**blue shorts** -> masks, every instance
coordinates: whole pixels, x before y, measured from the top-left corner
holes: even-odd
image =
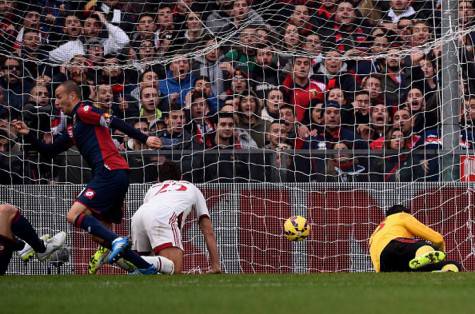
[[[109,170],[103,168],[97,171],[92,179],[78,196],[76,200],[86,206],[92,213],[96,217],[104,221],[117,224],[121,223],[123,216],[123,204],[129,185],[128,170]]]

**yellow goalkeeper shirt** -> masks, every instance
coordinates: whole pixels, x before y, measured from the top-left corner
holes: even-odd
[[[370,254],[373,266],[376,272],[380,272],[380,255],[384,248],[393,240],[397,238],[415,238],[415,237],[432,242],[434,245],[442,250],[445,250],[445,244],[442,235],[422,223],[410,214],[402,212],[395,214],[389,215],[385,220],[381,222],[371,236],[369,241],[370,249]]]

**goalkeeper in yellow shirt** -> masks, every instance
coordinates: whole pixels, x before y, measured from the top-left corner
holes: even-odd
[[[445,243],[442,235],[419,221],[410,213],[410,209],[400,205],[395,205],[386,210],[386,218],[378,226],[371,236],[369,243],[372,263],[376,272],[397,272],[420,271],[450,271],[457,272],[461,270],[460,264],[453,261],[446,261],[445,247]]]

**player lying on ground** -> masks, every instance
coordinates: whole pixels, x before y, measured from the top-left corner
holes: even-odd
[[[63,232],[58,232],[55,236],[43,235],[40,239],[35,230],[28,221],[15,206],[8,204],[0,204],[0,275],[4,275],[11,259],[13,251],[18,251],[19,255],[24,261],[28,261],[36,252],[36,257],[41,261],[45,260],[50,257],[53,252],[63,247],[67,235]]]
[[[97,108],[80,100],[81,91],[77,84],[72,81],[67,81],[58,86],[55,91],[56,103],[69,118],[67,126],[63,132],[55,138],[52,144],[45,144],[37,139],[24,122],[16,120],[12,122],[17,131],[31,146],[42,154],[52,157],[76,145],[81,154],[92,170],[93,178],[79,195],[66,216],[69,223],[90,233],[95,241],[106,247],[111,249],[110,262],[114,262],[121,256],[135,265],[142,274],[153,274],[157,271],[154,266],[148,263],[129,249],[130,243],[128,237],[120,237],[108,228],[112,223],[120,224],[123,216],[122,205],[129,186],[128,173],[128,165],[124,158],[120,155],[112,140],[109,128],[117,129],[131,137],[145,143],[152,148],[160,148],[161,142],[159,138],[146,135],[117,118],[109,115]]]
[[[458,262],[445,260],[446,256],[445,251],[445,243],[442,235],[422,223],[411,215],[410,209],[400,205],[394,205],[386,211],[386,219],[381,222],[373,233],[369,242],[371,259],[376,272],[399,272],[422,271],[452,271],[457,272],[461,270],[461,266]]]
[[[159,183],[152,186],[145,195],[143,204],[133,216],[131,226],[132,248],[142,255],[154,254],[155,256],[142,256],[158,268],[163,267],[169,268],[171,262],[175,273],[183,273],[184,255],[181,230],[187,217],[194,208],[199,221],[200,229],[204,237],[209,254],[210,262],[210,268],[209,273],[221,273],[217,244],[205,198],[199,189],[193,184],[187,181],[180,181],[181,175],[179,168],[175,163],[166,160],[159,168]]]

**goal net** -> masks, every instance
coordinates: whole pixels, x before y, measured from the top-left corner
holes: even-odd
[[[130,188],[125,206],[126,216],[117,233],[128,234],[131,214],[138,208],[149,184],[158,180],[158,164],[171,159],[180,165],[184,179],[197,183],[204,192],[214,221],[223,265],[226,272],[276,272],[371,271],[367,240],[389,206],[399,203],[410,206],[418,218],[446,236],[449,257],[461,262],[467,270],[474,270],[472,182],[475,178],[475,157],[473,153],[475,112],[474,11],[472,1],[335,1],[174,0],[170,1],[4,1],[0,3],[0,149],[0,201],[17,205],[41,234],[68,230],[68,249],[64,265],[31,262],[25,265],[15,256],[8,273],[86,272],[88,259],[97,247],[84,233],[67,225],[65,218],[68,208],[91,177],[90,167],[74,147],[52,159],[38,154],[11,127],[12,120],[23,120],[40,140],[52,144],[74,119],[63,114],[54,92],[61,83],[71,79],[80,86],[82,100],[120,118],[145,133],[161,138],[162,147],[155,151],[115,129],[109,130],[116,146],[130,165]],[[206,251],[193,216],[184,227],[187,272],[206,271]],[[308,218],[313,232],[305,242],[288,242],[282,235],[283,220],[297,213]],[[121,272],[108,266],[102,272]]]

